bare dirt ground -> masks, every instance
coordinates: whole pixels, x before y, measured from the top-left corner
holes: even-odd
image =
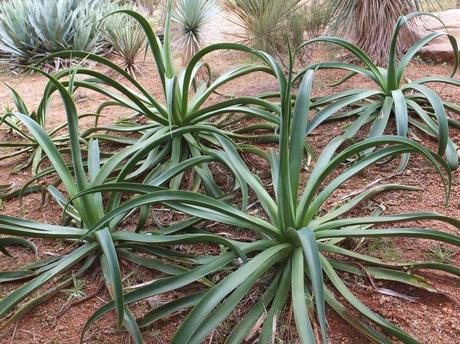
[[[438,289],[446,293],[449,297],[385,283],[386,287],[417,298],[415,303],[377,293],[370,287],[368,280],[359,280],[343,275],[349,287],[372,309],[404,329],[424,343],[437,344],[457,344],[460,337],[460,307],[452,299],[460,300],[460,279],[446,274],[425,271],[418,274],[431,278]],[[67,304],[71,290],[65,291],[31,312],[15,326],[11,326],[0,333],[0,343],[42,343],[53,344],[78,343],[81,329],[87,318],[110,298],[104,287],[99,290],[98,271],[94,272],[82,279],[81,292],[85,295],[96,294],[91,299],[73,306],[61,314],[60,310]],[[380,205],[385,207],[388,214],[409,211],[434,211],[460,218],[460,172],[455,172],[450,204],[445,206],[443,190],[440,179],[429,165],[419,157],[412,157],[405,173],[391,178],[390,182],[418,186],[423,190],[409,193],[391,192],[374,198],[359,212],[366,213]],[[374,242],[366,248],[375,255],[388,260],[406,259],[410,260],[425,259],[429,256],[433,243],[425,240],[397,239],[399,240]],[[31,195],[24,198],[21,206],[16,198],[1,205],[0,213],[53,223],[60,223],[60,210],[56,204],[52,203],[40,209],[40,195]],[[38,105],[46,80],[37,74],[25,77],[4,72],[0,77],[0,81],[8,83],[24,95],[31,109]],[[86,336],[85,343],[131,343],[126,333],[116,331],[114,314],[110,314],[97,323]],[[276,82],[261,73],[232,83],[219,91],[225,94],[245,94],[252,95],[277,89]],[[397,161],[380,167],[373,167],[345,184],[335,195],[336,200],[381,178],[388,176],[396,170]],[[328,316],[332,344],[368,342],[351,328],[329,309]],[[167,343],[185,314],[179,314],[160,322],[144,333],[145,343],[153,344]],[[208,58],[213,74],[217,75],[229,68],[249,62],[248,56],[232,52],[221,52]],[[331,139],[339,134],[346,122],[334,122],[318,128],[311,136],[309,141],[318,153]],[[448,74],[450,66],[416,61],[409,68],[407,77],[412,80],[423,76]],[[31,176],[28,171],[11,174],[11,170],[20,160],[0,161],[0,184],[12,181],[21,186]],[[148,59],[144,65],[144,73],[138,78],[157,98],[162,98],[160,85],[155,75],[153,63]],[[0,255],[0,271],[5,271],[29,262],[32,258],[31,254],[21,249],[14,249],[14,259]],[[38,259],[47,258],[66,251],[68,246],[61,242],[34,240],[39,250]],[[297,343],[292,315],[287,311],[281,320],[281,336],[277,343]],[[94,111],[103,99],[89,92],[82,96],[78,104],[81,113]],[[325,85],[341,77],[335,73],[318,73],[315,84],[315,92],[324,94],[331,91]],[[131,277],[134,283],[142,283],[155,277],[151,273],[137,269],[134,265],[126,263],[122,267],[126,274],[135,270]],[[49,126],[52,127],[65,120],[62,106],[57,98],[50,108]],[[450,87],[434,87],[449,101],[460,103],[460,90]],[[219,343],[238,318],[236,313],[227,324],[220,327],[210,343]],[[369,83],[357,78],[335,89],[349,87],[369,87]],[[106,112],[103,122],[109,123],[128,114],[120,112]],[[0,105],[12,104],[5,87],[0,89]],[[0,285],[0,297],[7,295],[17,284]],[[423,143],[435,149],[436,143],[424,135],[416,133]],[[450,259],[460,266],[460,251],[454,248]],[[212,36],[217,40],[235,40],[234,36],[217,33]],[[460,130],[456,129],[451,134],[455,143],[460,146]],[[261,163],[253,167],[262,174],[267,173],[267,166]],[[439,229],[460,234],[453,228],[447,225],[437,225]],[[145,309],[149,305],[141,304],[135,312]],[[418,224],[422,226],[436,225],[435,223]],[[4,140],[4,133],[0,133],[0,139]],[[168,297],[173,298],[178,295],[173,293]]]

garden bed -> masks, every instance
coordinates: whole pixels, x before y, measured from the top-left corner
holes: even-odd
[[[436,344],[457,342],[460,335],[460,306],[451,299],[460,300],[460,279],[449,275],[424,271],[421,275],[430,277],[436,288],[449,296],[423,292],[389,283],[382,283],[383,287],[417,299],[413,302],[400,298],[377,293],[367,278],[344,277],[349,286],[369,307],[423,342]],[[81,329],[87,318],[110,298],[105,288],[99,288],[98,271],[79,281],[81,288],[70,288],[31,312],[15,326],[11,326],[0,334],[0,343],[19,343],[78,343]],[[381,205],[388,214],[406,211],[429,211],[440,212],[455,218],[460,218],[460,196],[459,171],[455,172],[451,200],[447,208],[444,202],[444,193],[441,182],[427,162],[418,157],[412,157],[404,174],[391,177],[388,181],[420,187],[422,191],[406,193],[403,198],[396,190],[371,199],[359,210],[360,214],[368,214]],[[380,239],[369,241],[362,249],[386,260],[395,261],[402,258],[409,260],[422,259],[432,255],[433,243],[426,240],[402,239],[388,241]],[[37,194],[24,197],[21,204],[15,199],[2,203],[1,214],[19,216],[48,223],[60,223],[60,209],[53,201],[40,208],[41,196]],[[340,201],[346,196],[381,178],[386,178],[397,169],[397,161],[385,165],[372,167],[343,185],[335,195],[332,203]],[[15,87],[32,107],[38,103],[45,83],[44,78],[37,75],[16,77],[4,71],[0,79]],[[129,343],[129,335],[115,330],[115,317],[112,313],[100,321],[86,336],[86,343]],[[220,91],[226,94],[256,94],[277,89],[275,80],[258,74],[230,84]],[[331,343],[367,343],[366,339],[354,331],[333,312],[328,312]],[[185,314],[180,314],[159,322],[144,334],[145,343],[166,343]],[[341,133],[344,122],[331,122],[316,129],[308,139],[316,152],[320,152],[331,139]],[[407,77],[412,80],[428,75],[446,75],[450,69],[448,65],[432,65],[419,60],[409,67]],[[12,181],[21,186],[30,176],[26,171],[15,175],[10,172],[20,161],[0,162],[0,183]],[[238,53],[222,53],[208,61],[216,74],[238,61],[245,62],[247,57]],[[30,261],[34,257],[26,251],[21,249],[11,249],[15,258],[0,257],[0,272]],[[123,263],[122,270],[133,285],[142,283],[156,277],[152,273],[142,269],[137,269],[132,263]],[[33,240],[39,250],[39,258],[47,258],[66,251],[68,247],[63,243],[40,240]],[[296,343],[293,315],[287,312],[283,316],[279,331],[281,335],[279,343]],[[322,94],[331,91],[325,86],[333,79],[339,79],[340,75],[330,72],[319,72],[315,80],[315,91]],[[149,77],[139,77],[139,81],[156,97],[160,96],[159,81],[151,78],[152,62],[148,60],[144,67],[149,71]],[[95,110],[101,99],[89,92],[82,95],[77,104],[82,113]],[[238,320],[239,314],[233,314],[227,322],[217,328],[209,343],[219,343]],[[62,122],[66,117],[60,104],[57,100],[50,109],[50,126]],[[448,101],[460,103],[460,94],[453,88],[435,88]],[[268,173],[268,167],[249,156],[247,160],[262,178]],[[356,88],[368,86],[359,78],[355,78],[339,88],[352,87]],[[436,142],[416,131],[418,140],[435,150]],[[141,303],[132,309],[135,313],[163,300],[159,299]],[[123,115],[117,112],[107,112],[102,123],[109,123]],[[91,296],[88,300],[72,305],[71,293],[80,293],[80,297]],[[449,258],[455,265],[460,265],[460,251],[454,248]],[[0,94],[0,104],[11,103],[7,90],[1,89]],[[16,285],[3,283],[0,287],[0,297],[5,295]],[[456,144],[460,144],[460,130],[454,128],[451,137]],[[460,233],[447,225],[441,225],[440,230]],[[249,294],[241,304],[244,312],[244,305],[252,302]],[[180,290],[169,295],[170,299],[176,298]],[[8,139],[6,132],[1,134],[0,140]],[[258,145],[265,150],[271,149],[270,145]],[[306,178],[309,171],[304,171]]]

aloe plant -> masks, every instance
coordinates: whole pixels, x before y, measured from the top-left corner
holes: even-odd
[[[141,207],[139,211],[138,224],[135,233],[124,228],[120,222],[136,213],[135,208],[112,219],[114,223],[106,225],[102,230],[92,231],[93,226],[105,217],[105,215],[123,204],[119,191],[112,194],[105,200],[100,193],[74,198],[78,194],[113,180],[118,173],[122,174],[130,171],[135,174],[139,167],[135,155],[130,159],[130,152],[122,151],[105,160],[101,158],[100,150],[97,140],[88,140],[87,145],[87,154],[83,153],[79,134],[77,110],[70,91],[50,74],[39,72],[48,77],[62,98],[67,114],[71,163],[69,164],[54,141],[34,119],[21,113],[12,114],[27,128],[50,162],[51,167],[41,172],[41,177],[54,173],[59,177],[59,183],[47,186],[48,192],[63,210],[63,217],[66,221],[66,225],[52,225],[4,215],[0,215],[0,234],[9,236],[0,238],[0,251],[8,255],[7,247],[13,245],[24,245],[36,252],[35,246],[24,238],[43,238],[66,241],[72,244],[68,253],[32,263],[14,271],[0,272],[0,283],[15,281],[23,281],[22,285],[0,300],[0,316],[3,320],[0,325],[1,330],[18,320],[32,308],[42,303],[71,284],[74,279],[93,269],[98,265],[101,270],[109,292],[117,305],[119,327],[124,324],[133,337],[140,341],[140,334],[130,311],[124,304],[124,292],[119,261],[123,260],[173,276],[186,272],[187,268],[176,263],[190,260],[186,255],[182,255],[167,247],[159,248],[179,242],[193,243],[199,237],[205,240],[219,241],[222,245],[232,247],[231,241],[216,236],[210,233],[191,236],[187,234],[175,234],[179,231],[199,223],[200,219],[190,217],[179,223],[163,227],[155,231],[143,232],[146,221],[149,215],[148,207]],[[191,165],[196,166],[203,162],[214,161],[224,162],[217,153],[209,151],[209,155],[190,159],[168,170],[158,170],[143,182],[149,189],[166,190],[160,186],[173,177],[186,171]],[[151,158],[155,160],[156,148],[168,135],[174,137],[178,134],[172,130],[162,137],[139,141],[138,147],[155,153]],[[56,284],[32,296],[33,293],[43,287],[55,278],[60,278]],[[210,186],[215,197],[221,198],[223,194],[215,192],[217,187],[207,182],[205,186]],[[121,161],[127,163],[120,168]],[[209,285],[205,278],[202,283]],[[128,170],[127,166],[132,166],[133,170]],[[219,134],[216,130],[216,140]]]
[[[171,208],[220,224],[233,226],[253,233],[250,242],[231,240],[243,253],[232,251],[219,255],[208,257],[209,261],[199,265],[184,274],[153,281],[125,295],[126,305],[178,289],[207,277],[211,279],[216,270],[227,272],[213,286],[194,293],[182,292],[180,297],[145,314],[136,323],[142,328],[176,311],[192,308],[172,339],[171,343],[200,343],[236,309],[241,300],[257,287],[259,294],[250,293],[254,302],[225,339],[225,343],[242,343],[249,333],[259,337],[261,343],[273,343],[284,310],[288,304],[292,305],[298,335],[301,343],[316,343],[309,306],[314,307],[317,321],[320,327],[319,341],[328,343],[326,304],[370,340],[379,343],[392,343],[385,333],[407,343],[417,343],[416,339],[367,307],[352,293],[341,277],[343,272],[378,280],[397,282],[436,293],[436,289],[425,279],[414,274],[410,269],[433,269],[460,275],[460,270],[457,266],[426,261],[406,261],[391,263],[346,248],[343,244],[347,239],[381,238],[424,238],[460,246],[460,237],[430,228],[415,228],[403,223],[426,220],[436,220],[460,228],[460,221],[436,213],[422,212],[385,215],[378,211],[368,216],[355,216],[353,210],[368,199],[388,190],[415,191],[415,187],[393,184],[375,186],[360,192],[331,210],[323,208],[334,191],[351,178],[381,160],[396,155],[410,153],[419,153],[442,175],[447,198],[450,192],[451,172],[441,156],[404,137],[392,136],[370,138],[339,150],[349,139],[343,135],[333,139],[322,152],[304,187],[300,180],[303,163],[303,145],[308,119],[313,72],[306,73],[301,84],[294,108],[289,87],[291,78],[283,75],[279,66],[274,62],[272,66],[279,80],[282,108],[279,147],[271,156],[274,197],[238,156],[234,147],[224,137],[220,139],[225,160],[238,171],[253,191],[261,208],[252,215],[211,197],[183,191],[156,191],[142,184],[130,183],[101,185],[75,196],[82,197],[91,193],[122,191],[140,194],[108,214],[92,227],[89,233],[99,230],[120,214],[142,205],[162,203]],[[112,302],[99,309],[85,325],[82,336],[97,319],[117,306]],[[356,155],[363,157],[343,169],[342,165]],[[336,295],[340,296],[350,304],[360,316],[350,310]],[[368,150],[382,145],[386,147],[363,155]]]
[[[51,129],[47,128],[48,106],[51,99],[45,93],[36,111],[30,110],[26,103],[19,93],[8,85],[6,85],[10,91],[15,105],[15,109],[5,109],[5,113],[0,119],[0,126],[7,129],[10,135],[14,135],[19,139],[7,140],[0,142],[0,148],[14,148],[14,152],[7,152],[0,156],[0,161],[26,155],[28,159],[14,168],[13,172],[16,173],[32,165],[32,174],[36,176],[39,172],[41,164],[45,157],[44,151],[34,136],[21,123],[14,114],[21,114],[28,117],[44,130],[58,148],[59,152],[68,150],[69,139],[69,135],[60,133],[67,128],[68,123],[63,123]],[[78,119],[90,117],[98,117],[93,114],[78,115]]]
[[[298,74],[295,79],[299,79],[308,69],[331,69],[344,70],[350,73],[339,84],[358,74],[371,81],[375,84],[376,88],[356,89],[350,89],[315,100],[313,107],[319,109],[307,129],[307,134],[326,121],[357,116],[356,120],[347,131],[347,136],[354,136],[363,125],[373,122],[368,134],[369,139],[383,135],[392,116],[396,125],[397,136],[407,137],[411,127],[416,128],[438,140],[438,153],[445,156],[451,168],[455,170],[458,166],[457,147],[449,136],[449,123],[456,125],[455,121],[448,117],[447,110],[460,113],[460,107],[444,100],[432,89],[427,86],[428,83],[441,83],[447,85],[460,86],[460,81],[454,77],[458,64],[458,47],[455,37],[442,32],[433,32],[414,43],[402,58],[398,61],[396,49],[399,35],[402,27],[412,18],[427,14],[416,12],[405,16],[400,17],[394,28],[388,55],[388,63],[386,69],[377,66],[370,57],[355,45],[343,39],[335,37],[321,37],[304,42],[301,49],[317,42],[325,42],[340,46],[352,54],[363,65],[339,62],[322,62],[309,66]],[[432,40],[446,35],[451,43],[455,58],[453,71],[450,77],[427,77],[404,83],[404,72],[410,62],[423,46]],[[401,164],[401,170],[406,166],[408,159],[406,155]]]
[[[7,249],[7,247],[14,246],[21,246],[32,251],[36,256],[37,252],[37,247],[30,241],[25,239],[13,237],[1,237],[0,240],[0,252],[9,257],[13,257]]]
[[[102,57],[82,52],[58,53],[53,56],[72,56],[96,61],[124,76],[130,84],[130,88],[104,74],[80,67],[61,71],[54,76],[40,70],[50,81],[45,90],[44,102],[57,92],[62,98],[67,114],[71,163],[67,163],[54,141],[32,117],[19,113],[12,113],[28,130],[52,164],[34,179],[57,173],[60,185],[49,185],[48,191],[62,208],[67,224],[53,225],[0,215],[0,234],[19,239],[46,238],[72,242],[70,253],[26,266],[19,270],[0,273],[0,282],[25,281],[21,286],[0,300],[0,317],[6,317],[0,328],[4,328],[69,284],[73,280],[98,264],[113,300],[90,317],[82,330],[81,342],[92,324],[106,313],[115,310],[118,328],[123,325],[136,343],[142,343],[141,330],[177,311],[192,309],[175,333],[171,343],[200,343],[236,309],[243,298],[256,286],[260,293],[252,297],[254,302],[225,340],[229,343],[242,343],[249,333],[257,333],[262,344],[274,341],[278,323],[288,303],[292,304],[298,337],[302,343],[316,343],[309,307],[313,308],[320,330],[317,339],[327,344],[326,309],[327,305],[373,342],[392,343],[391,335],[406,343],[417,343],[416,339],[367,307],[351,292],[342,279],[343,272],[367,278],[401,283],[434,293],[438,292],[427,280],[413,273],[412,269],[434,269],[460,276],[460,270],[456,265],[426,261],[387,262],[346,248],[343,242],[348,239],[407,237],[429,239],[460,247],[460,237],[431,228],[409,227],[415,221],[438,221],[460,228],[460,221],[437,213],[422,212],[385,215],[377,210],[369,216],[357,216],[354,211],[369,198],[390,190],[414,191],[418,188],[396,184],[378,185],[359,192],[332,210],[324,206],[339,187],[351,178],[380,161],[399,155],[420,154],[441,175],[448,201],[451,185],[451,172],[447,163],[440,155],[403,136],[375,136],[348,146],[352,130],[332,140],[324,149],[305,183],[302,176],[306,135],[317,119],[309,120],[310,107],[326,102],[325,98],[313,102],[310,96],[314,71],[304,71],[297,95],[290,94],[293,81],[292,61],[287,77],[279,64],[270,55],[236,44],[220,44],[207,47],[196,54],[183,72],[176,72],[172,63],[169,41],[168,18],[164,47],[143,16],[124,10],[144,28],[157,65],[167,104],[162,106],[126,71]],[[239,155],[239,147],[231,139],[239,136],[206,123],[207,119],[226,113],[241,113],[269,121],[271,129],[279,126],[279,133],[267,139],[278,139],[279,147],[270,156],[272,185],[266,186],[250,170]],[[101,105],[99,113],[106,107],[117,105],[148,118],[151,122],[133,127],[111,126],[100,129],[141,134],[137,140],[101,134],[95,128],[79,135],[77,110],[71,95],[76,88],[87,88],[108,96],[111,100]],[[218,87],[230,80],[260,70],[278,79],[280,104],[269,102],[262,97],[238,97],[209,106],[204,103]],[[192,97],[193,81],[198,70],[207,66],[200,60],[207,54],[221,49],[234,49],[252,54],[262,61],[261,65],[239,67],[211,83],[198,86]],[[167,275],[127,291],[123,282],[119,260],[126,260]],[[216,185],[206,164],[212,161],[223,163],[235,177],[234,191],[238,189],[242,198],[239,206],[228,203],[233,194],[227,195]],[[200,287],[184,291],[180,297],[150,311],[136,320],[130,310],[132,304],[179,289],[193,284]],[[149,206],[162,205],[187,216],[185,220],[160,229],[148,227]],[[98,138],[123,142],[127,146],[104,159],[100,155]],[[218,247],[218,253],[203,255],[171,249],[171,245],[204,245]],[[178,189],[182,175],[192,169],[195,173],[192,191],[203,185],[207,195]],[[252,233],[250,240],[228,239],[228,225]],[[31,298],[33,293],[56,277],[61,277],[59,283]],[[257,211],[248,214],[249,188],[256,199]],[[137,228],[130,231],[124,220],[138,213]],[[356,309],[354,313],[338,298],[338,294]],[[89,75],[89,80],[77,80],[76,75]],[[10,242],[2,240],[0,246],[3,252]],[[170,190],[162,187],[172,179]],[[202,225],[205,220],[214,225]]]
[[[106,71],[102,73],[91,69],[83,68],[62,70],[55,76],[60,80],[70,75],[76,74],[91,77],[82,81],[76,80],[73,83],[76,88],[87,88],[110,98],[99,106],[98,115],[110,107],[120,107],[133,112],[135,116],[142,118],[146,124],[140,124],[130,128],[115,125],[90,129],[85,135],[118,142],[135,143],[137,139],[130,141],[111,134],[97,135],[101,131],[140,133],[145,138],[155,135],[166,135],[172,130],[183,130],[184,135],[165,142],[163,155],[168,158],[163,161],[164,165],[174,165],[189,157],[202,155],[203,147],[219,145],[219,142],[200,128],[217,127],[221,129],[223,134],[245,143],[253,141],[270,142],[278,140],[275,131],[279,124],[280,106],[262,98],[244,96],[225,99],[211,105],[208,102],[209,98],[220,87],[235,79],[257,72],[273,74],[272,70],[267,64],[272,59],[264,53],[240,44],[222,43],[209,46],[195,54],[185,69],[176,70],[170,44],[170,30],[172,7],[172,1],[169,1],[163,43],[152,29],[147,19],[138,13],[128,10],[115,11],[113,15],[127,14],[136,20],[145,32],[147,41],[155,61],[165,100],[163,104],[152,96],[138,81],[117,65],[101,56],[85,52],[73,51],[52,54],[48,57],[76,57],[97,62],[105,67],[113,74],[122,76],[127,83],[121,83]],[[211,53],[228,49],[252,54],[264,63],[240,66],[227,72],[212,81],[201,80],[196,77],[201,70],[210,74],[208,65],[201,60]],[[246,117],[255,117],[266,122],[234,131],[225,130],[225,126],[242,120]],[[195,173],[193,189],[197,190],[203,177]],[[241,144],[240,149],[246,149],[264,156],[264,152]],[[171,183],[177,188],[181,183],[180,176]],[[55,91],[51,85],[49,96]],[[257,130],[262,134],[251,134]]]

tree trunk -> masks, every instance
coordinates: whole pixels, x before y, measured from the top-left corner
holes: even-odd
[[[392,37],[393,29],[399,17],[415,11],[417,9],[412,6],[413,2],[405,0],[377,1],[373,0],[362,0],[356,2],[354,13],[354,26],[351,30],[351,39],[368,54],[373,58],[374,63],[384,67],[387,62],[388,56],[388,47]],[[412,40],[407,34],[407,27],[403,28],[402,38],[397,41],[397,52],[400,56],[406,47]]]

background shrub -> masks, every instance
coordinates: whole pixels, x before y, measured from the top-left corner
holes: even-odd
[[[172,15],[172,19],[176,32],[174,36],[174,44],[177,50],[181,51],[184,62],[187,63],[200,48],[203,40],[203,33],[210,21],[219,14],[219,8],[216,0],[177,0]]]
[[[278,31],[277,29],[278,34],[275,40],[276,47],[272,48],[272,52],[278,55],[279,60],[284,61],[283,56],[286,56],[287,52],[286,38],[289,40],[290,46],[294,49],[298,47],[307,39],[315,38],[323,34],[327,28],[331,15],[330,8],[324,5],[323,0],[314,0],[300,6],[290,12],[280,24]],[[310,49],[303,49],[298,53],[299,63],[304,67],[310,59],[314,50]]]
[[[65,50],[82,50],[96,52],[100,52],[104,44],[98,26],[98,20],[104,15],[104,5],[108,3],[104,0],[9,0],[0,4],[0,50],[7,59],[22,63],[31,63],[49,53]]]
[[[245,30],[244,39],[256,49],[265,50],[277,56],[280,61],[285,61],[288,49],[287,39],[293,49],[299,46],[306,38],[317,37],[323,33],[331,16],[330,13],[330,7],[324,5],[324,1],[320,0],[307,1],[295,0],[280,1],[274,0],[226,0],[226,8],[237,16],[239,23]],[[300,62],[305,63],[309,57],[306,53],[301,56]]]
[[[274,43],[279,35],[280,26],[289,14],[290,14],[299,6],[300,0],[288,0],[283,2],[275,0],[227,0],[226,5],[227,9],[232,12],[238,17],[240,24],[245,29],[245,39],[257,49],[262,50],[272,50]]]
[[[145,35],[143,29],[132,17],[125,14],[115,14],[106,18],[104,22],[105,28],[103,35],[104,40],[109,44],[113,53],[122,60],[121,65],[122,68],[131,74],[139,73],[139,68],[136,60],[145,47]],[[120,9],[131,10],[136,10],[136,7],[131,4],[121,6],[119,5],[112,4],[105,9],[106,14]]]

